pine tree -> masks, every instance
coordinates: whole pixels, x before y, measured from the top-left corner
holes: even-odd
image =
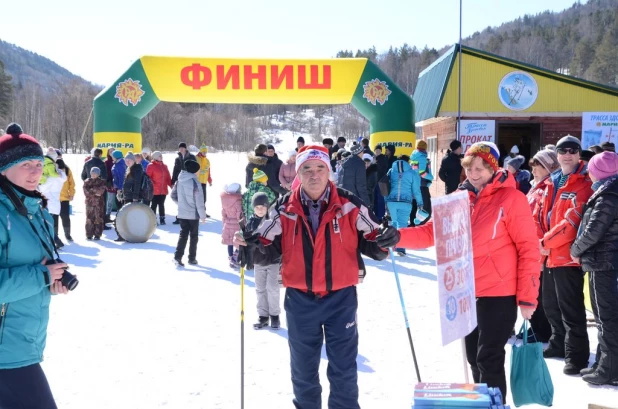
[[[0,117],[8,117],[11,112],[13,99],[13,88],[11,83],[12,77],[5,73],[3,61],[0,61]]]
[[[613,23],[605,33],[601,42],[595,53],[595,58],[588,71],[591,80],[610,85],[618,85],[618,12]]]

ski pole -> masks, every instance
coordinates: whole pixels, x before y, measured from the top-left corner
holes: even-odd
[[[408,336],[410,344],[415,368],[418,382],[421,382],[421,378],[416,356],[412,338],[408,319],[402,291],[400,282],[397,270],[394,256],[392,248],[389,248],[389,252],[392,263],[394,273],[397,285],[400,300],[403,313]]]
[[[244,409],[244,283],[245,269],[241,265],[240,272],[240,277],[241,299],[241,359],[241,409]]]

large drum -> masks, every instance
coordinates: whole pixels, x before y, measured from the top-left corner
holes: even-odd
[[[150,207],[142,203],[133,202],[122,207],[118,212],[115,221],[118,232],[127,242],[138,243],[144,243],[153,235],[157,227],[155,214]]]

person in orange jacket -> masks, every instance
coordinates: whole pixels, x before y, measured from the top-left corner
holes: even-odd
[[[552,335],[549,342],[549,346],[544,352],[545,358],[565,358],[564,374],[579,375],[580,371],[588,366],[590,348],[588,335],[583,291],[584,287],[584,276],[580,264],[571,259],[570,248],[575,240],[582,216],[583,207],[592,194],[592,182],[588,176],[586,166],[580,159],[581,144],[577,138],[567,135],[557,142],[557,155],[561,169],[553,173],[549,181],[543,198],[535,210],[534,219],[543,233],[543,237],[540,241],[542,255],[547,256],[548,275],[544,275],[543,298],[544,309],[552,328]]]
[[[458,189],[467,191],[470,199],[470,211],[476,297],[477,328],[465,337],[466,353],[475,383],[486,383],[491,387],[500,387],[505,401],[507,395],[505,369],[505,347],[517,319],[517,306],[523,318],[530,319],[537,305],[540,256],[538,241],[531,211],[524,194],[517,189],[513,176],[498,166],[499,151],[495,144],[487,141],[474,144],[468,149],[462,162],[467,178]],[[433,223],[431,219],[426,225],[401,229],[401,239],[397,247],[416,249],[434,246]]]
[[[153,184],[154,190],[154,195],[150,206],[153,212],[156,214],[157,206],[159,209],[159,225],[165,225],[165,201],[168,194],[168,187],[172,188],[171,177],[168,167],[163,162],[162,152],[156,150],[152,155],[152,160],[147,166],[146,173],[150,178]]]

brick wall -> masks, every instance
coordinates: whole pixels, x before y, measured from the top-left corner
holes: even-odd
[[[436,162],[432,164],[432,169],[434,176],[434,181],[429,189],[432,197],[440,196],[445,194],[445,184],[438,178],[438,173],[443,156],[446,155],[450,142],[454,139],[456,139],[456,119],[451,117],[452,118],[446,118],[438,122],[427,125],[423,127],[422,134],[425,140],[430,137],[437,137],[437,149]]]

